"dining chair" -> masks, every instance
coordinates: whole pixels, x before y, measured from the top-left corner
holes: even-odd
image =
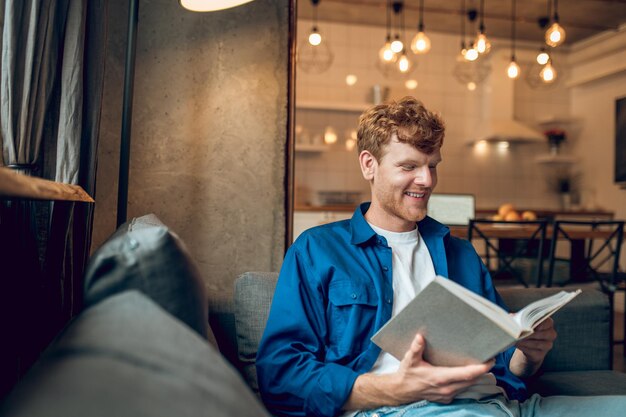
[[[624,221],[611,220],[607,221],[562,221],[555,221],[552,228],[546,285],[550,288],[557,279],[559,286],[579,286],[586,283],[596,283],[604,293],[608,294],[611,311],[614,311],[614,294],[619,290],[624,290],[624,274],[620,272],[619,262],[624,231]],[[559,275],[556,269],[557,263],[568,265],[569,273],[564,277]],[[616,341],[613,337],[613,327],[611,322],[611,340],[615,343],[624,343],[624,340]],[[562,249],[569,244],[569,251]],[[626,320],[623,328],[626,335]],[[626,356],[626,348],[623,355]]]
[[[481,240],[484,244],[485,251],[481,254],[494,280],[506,278],[513,278],[525,287],[529,287],[526,277],[533,280],[538,286],[542,283],[544,254],[544,243],[546,239],[547,220],[521,221],[503,221],[483,219],[471,219],[468,226],[468,241],[476,238]]]

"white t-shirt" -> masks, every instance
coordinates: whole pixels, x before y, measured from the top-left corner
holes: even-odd
[[[394,300],[392,311],[392,317],[404,308],[435,276],[434,265],[427,247],[424,243],[417,228],[409,232],[393,232],[385,230],[370,224],[374,231],[385,238],[392,251],[392,261]],[[455,397],[477,399],[496,394],[506,394],[502,388],[496,385],[496,377],[491,373],[482,376],[477,383]],[[395,372],[399,365],[399,360],[382,350],[370,372],[380,374]]]

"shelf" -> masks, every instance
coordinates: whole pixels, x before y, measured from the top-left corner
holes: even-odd
[[[296,144],[295,149],[296,152],[310,153],[314,153],[325,152],[329,151],[329,147],[326,145],[320,145],[300,144]]]
[[[333,111],[351,112],[360,113],[373,105],[366,103],[344,102],[302,101],[296,101],[296,109],[314,110]]]
[[[15,172],[8,168],[0,167],[0,197],[15,198],[22,198],[40,200],[65,201],[72,201],[94,203],[93,198],[86,193],[83,188],[77,185],[67,184],[29,176]]]
[[[576,158],[566,155],[560,155],[546,154],[544,155],[540,155],[536,157],[534,161],[539,164],[552,165],[572,165],[577,162]]]

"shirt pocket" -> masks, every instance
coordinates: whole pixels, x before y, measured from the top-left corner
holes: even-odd
[[[328,319],[329,351],[341,356],[350,353],[358,353],[365,349],[373,332],[379,299],[374,286],[352,280],[340,280],[331,282],[329,289]]]

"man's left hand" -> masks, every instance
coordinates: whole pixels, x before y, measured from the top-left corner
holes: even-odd
[[[554,341],[557,336],[553,320],[548,318],[535,328],[534,333],[516,344],[516,349],[511,359],[509,368],[515,374],[520,377],[528,377],[535,373],[540,367],[548,352],[552,349]]]

